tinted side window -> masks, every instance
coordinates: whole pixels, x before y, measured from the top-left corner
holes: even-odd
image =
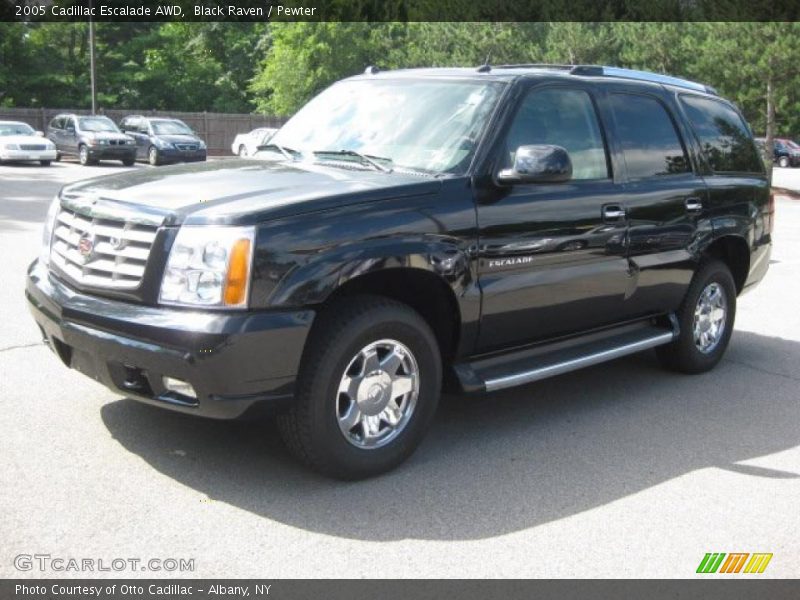
[[[715,100],[694,96],[682,95],[681,100],[689,120],[699,140],[712,169],[716,172],[764,172],[748,128],[735,110],[723,103]]]
[[[685,151],[674,124],[665,107],[655,98],[630,94],[611,94],[610,99],[617,126],[617,133],[623,152],[629,178],[636,179],[687,172],[691,170]]]
[[[609,178],[608,164],[603,139],[592,100],[586,92],[578,90],[560,89],[532,90],[525,98],[514,118],[506,140],[507,156],[506,166],[510,166],[517,148],[523,145],[552,144],[561,146],[567,150],[573,163],[573,180]]]

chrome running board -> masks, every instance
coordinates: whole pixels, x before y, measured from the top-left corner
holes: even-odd
[[[673,319],[671,328],[655,326],[649,323],[639,323],[588,335],[533,347],[504,355],[487,357],[470,362],[456,365],[455,370],[464,390],[470,392],[491,392],[533,382],[611,360],[670,343],[677,335],[677,324]]]

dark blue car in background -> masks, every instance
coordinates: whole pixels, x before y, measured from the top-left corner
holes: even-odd
[[[124,118],[120,123],[120,129],[125,133],[136,140],[136,160],[145,160],[154,166],[168,163],[179,162],[205,161],[207,156],[207,145],[180,119],[168,118],[146,117],[138,115],[132,115]]]

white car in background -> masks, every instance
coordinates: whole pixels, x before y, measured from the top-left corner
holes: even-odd
[[[253,156],[257,151],[257,147],[267,143],[277,131],[277,128],[257,128],[246,134],[238,134],[235,138],[231,146],[232,152],[242,157]]]
[[[43,133],[35,130],[29,125],[23,122],[11,121],[0,121],[0,162],[23,161],[37,161],[44,166],[48,166],[56,157],[56,147],[51,141],[43,137]]]

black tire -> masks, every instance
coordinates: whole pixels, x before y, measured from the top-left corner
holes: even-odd
[[[319,473],[339,479],[352,480],[374,476],[394,468],[410,456],[422,440],[435,414],[441,388],[442,368],[438,344],[428,324],[410,307],[390,299],[364,295],[333,305],[320,314],[308,341],[298,376],[292,409],[278,417],[279,428],[285,443],[296,457]],[[380,447],[366,449],[353,444],[345,436],[339,425],[340,382],[353,358],[369,344],[386,338],[399,341],[410,351],[418,366],[419,384],[416,405],[404,427],[389,441]]]
[[[785,168],[789,166],[789,161],[788,157],[784,156],[782,156],[781,158],[780,156],[778,163],[780,167]]]
[[[152,166],[159,166],[162,162],[157,149],[155,146],[151,146],[148,150],[148,163]]]
[[[242,158],[246,158],[248,155],[247,149],[245,145],[241,144],[238,149],[238,156]]]
[[[124,166],[129,167],[134,165],[135,163],[135,159],[131,158],[127,159],[124,159],[121,161]]]
[[[96,161],[92,161],[89,156],[88,149],[85,145],[80,145],[78,151],[79,163],[84,166],[95,164]]]
[[[41,166],[50,166],[51,162],[50,160],[41,160],[39,161]]]
[[[62,160],[62,156],[61,154],[57,152],[56,155],[55,160],[56,162],[60,162]]]
[[[680,330],[679,337],[669,344],[657,348],[657,353],[662,365],[669,369],[688,374],[697,374],[709,371],[720,361],[726,350],[734,327],[736,308],[736,288],[730,270],[724,262],[711,258],[703,263],[694,277],[682,305],[677,314]],[[701,351],[696,342],[694,330],[695,310],[702,293],[714,283],[723,292],[726,305],[724,327],[715,345],[705,352]]]

